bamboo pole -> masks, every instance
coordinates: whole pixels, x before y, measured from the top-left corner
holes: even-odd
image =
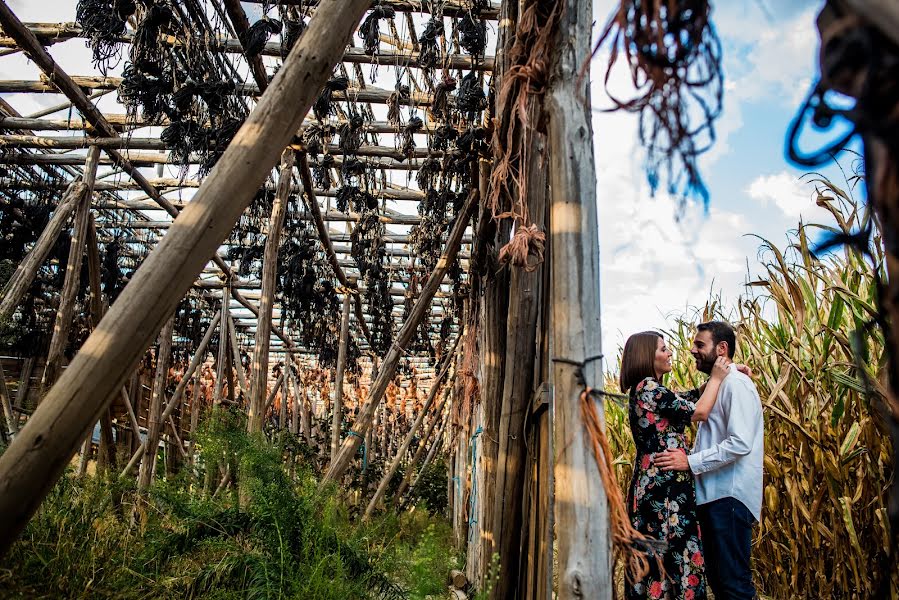
[[[202,363],[206,348],[221,318],[221,312],[216,312],[205,334],[193,356],[189,365],[171,398],[163,411],[163,419],[167,418],[171,413],[178,402],[185,392],[189,380],[198,367]],[[146,441],[139,445],[125,468],[119,476],[123,478],[128,474],[142,457],[147,448]],[[139,434],[138,429],[134,433]]]
[[[225,371],[229,360],[227,351],[228,339],[228,325],[230,302],[230,286],[226,286],[223,290],[219,321],[219,341],[216,362],[215,384],[213,398],[213,406],[221,405],[225,380]]]
[[[549,236],[552,265],[550,295],[552,322],[554,433],[556,451],[555,474],[555,513],[558,550],[558,600],[589,598],[601,600],[612,598],[613,581],[608,507],[598,469],[580,413],[580,397],[585,385],[602,389],[599,284],[599,256],[596,182],[589,103],[589,82],[584,81],[578,89],[578,71],[590,57],[591,35],[591,4],[585,1],[565,0],[561,12],[557,42],[552,51],[553,73],[545,99],[548,119],[550,198]]]
[[[336,458],[340,443],[341,426],[343,419],[343,401],[344,373],[346,362],[348,339],[349,305],[349,294],[345,294],[342,309],[341,323],[335,381],[333,393],[332,410],[331,448],[330,455],[332,461]]]
[[[446,247],[434,270],[425,284],[410,313],[409,317],[400,329],[393,344],[382,361],[376,378],[370,388],[369,395],[359,412],[352,428],[360,436],[365,435],[372,422],[374,413],[383,398],[388,385],[393,378],[397,364],[404,352],[403,348],[411,341],[416,329],[428,310],[432,299],[458,252],[463,234],[479,197],[477,190],[472,190],[458,216],[446,243]],[[332,462],[322,481],[323,484],[338,481],[345,471],[358,449],[361,439],[355,435],[349,435],[344,441],[337,456]]]
[[[383,476],[364,513],[364,518],[368,519],[372,514],[386,491],[390,481],[397,470],[423,420],[428,413],[441,388],[444,379],[453,363],[453,358],[461,338],[457,336],[452,349],[446,356],[445,364],[433,383],[431,389],[421,410],[413,422],[401,445]],[[425,439],[423,437],[420,445],[424,444]]]
[[[81,205],[88,187],[83,182],[77,181],[70,184],[49,222],[40,235],[34,246],[27,255],[17,267],[15,272],[3,288],[0,306],[0,320],[7,318],[13,313],[37,275],[40,267],[55,244],[66,222],[77,206]]]
[[[10,393],[7,386],[5,373],[0,363],[0,399],[7,424],[7,428],[12,438],[18,433],[18,419],[13,411],[11,402]]]
[[[174,323],[174,316],[172,316],[160,332],[158,352],[156,358],[156,368],[150,406],[148,414],[148,430],[146,442],[147,449],[144,454],[138,478],[138,490],[142,492],[147,490],[153,478],[156,464],[158,445],[163,423],[165,418],[161,416],[167,381],[169,360],[171,352]]]
[[[368,4],[367,0],[323,2],[263,96],[213,170],[174,226],[135,272],[131,280],[56,385],[0,459],[0,514],[5,515],[0,525],[0,555],[4,555],[63,470],[79,440],[137,364],[145,349],[243,212],[297,128],[340,57]],[[19,22],[5,4],[1,4],[4,31],[9,34],[8,23]]]
[[[246,398],[249,394],[249,388],[243,368],[241,360],[236,332],[236,328],[233,317],[229,314],[228,323],[228,328],[230,343],[234,365],[237,374],[238,384],[242,393]]]
[[[434,416],[425,432],[421,438],[421,442],[409,463],[403,479],[396,492],[395,497],[395,504],[399,506],[403,495],[409,487],[411,481],[414,468],[421,459],[426,447],[425,442],[430,439],[433,432],[438,423],[441,422],[444,409],[451,392],[451,387],[445,388],[440,403],[434,412]]]
[[[407,497],[411,497],[427,467],[440,447],[443,445],[443,437],[446,428],[451,419],[448,415],[442,422],[441,426],[436,435],[426,457],[413,482],[409,487]]]
[[[251,367],[248,429],[250,433],[262,431],[264,416],[264,402],[269,360],[270,335],[272,323],[272,310],[275,299],[278,252],[282,228],[286,214],[288,196],[292,178],[295,156],[293,151],[285,150],[281,158],[281,165],[277,190],[273,201],[264,250],[262,280],[262,291],[259,303],[259,312]]]
[[[86,189],[76,209],[72,234],[63,287],[61,293],[46,363],[41,383],[41,389],[45,390],[55,383],[60,369],[72,322],[75,301],[79,286],[81,266],[84,255],[86,237],[90,214],[90,205],[96,171],[99,149],[91,149],[87,156],[84,172],[84,181]]]

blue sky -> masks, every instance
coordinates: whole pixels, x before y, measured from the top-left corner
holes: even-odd
[[[758,240],[747,234],[757,234],[785,246],[788,230],[795,230],[799,221],[829,222],[827,213],[813,204],[814,188],[799,181],[805,171],[786,162],[784,142],[790,122],[815,79],[818,45],[815,19],[822,3],[816,0],[731,0],[715,2],[713,16],[722,43],[725,78],[724,112],[716,123],[717,142],[699,163],[711,197],[707,210],[699,203],[688,207],[678,222],[676,201],[662,192],[651,198],[643,169],[644,154],[638,140],[636,115],[595,112],[593,119],[598,187],[604,349],[613,356],[628,335],[640,330],[671,326],[675,317],[704,304],[711,291],[732,302],[744,291],[747,275],[759,269]],[[605,75],[606,55],[599,55],[593,62],[593,104],[608,105],[597,82]],[[594,5],[596,29],[600,31],[617,2],[599,0]],[[831,167],[822,170],[840,184],[844,184],[839,169]],[[627,79],[616,77],[616,91],[627,90]]]

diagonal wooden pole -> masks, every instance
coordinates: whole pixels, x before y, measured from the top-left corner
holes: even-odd
[[[421,442],[412,458],[406,471],[404,477],[395,494],[395,504],[399,506],[401,499],[408,488],[412,479],[414,471],[414,467],[418,464],[425,452],[426,446],[426,442],[430,440],[435,428],[442,419],[443,411],[452,391],[451,386],[445,388],[440,403],[434,412],[434,417],[425,432],[421,437]]]
[[[159,344],[156,359],[156,368],[148,417],[148,430],[146,442],[147,450],[144,454],[139,474],[138,485],[139,491],[146,491],[149,487],[155,471],[159,439],[162,431],[165,418],[161,416],[162,412],[168,373],[169,360],[171,352],[174,323],[174,315],[166,323],[159,336]]]
[[[13,275],[4,287],[0,304],[0,319],[6,318],[12,314],[28,290],[44,261],[55,244],[66,222],[78,205],[80,205],[87,190],[87,186],[82,181],[74,181],[68,188],[49,222],[42,232],[33,248],[17,267]]]
[[[446,362],[434,381],[429,394],[421,410],[413,422],[407,434],[382,478],[365,511],[364,518],[369,518],[385,493],[391,479],[396,472],[412,441],[440,390],[444,379],[453,363],[453,358],[461,336],[457,336],[453,348],[446,356]],[[422,439],[422,446],[426,440]]]
[[[275,299],[278,254],[281,232],[286,214],[289,193],[295,159],[293,151],[288,149],[282,154],[278,185],[273,202],[264,250],[261,294],[249,384],[250,384],[248,429],[250,433],[262,431],[264,418],[265,393],[268,371],[272,312]]]
[[[162,414],[161,420],[167,419],[185,392],[189,381],[194,373],[203,361],[206,349],[215,331],[216,326],[219,322],[221,317],[221,311],[217,311],[210,323],[205,334],[197,348],[186,371],[165,408]],[[125,477],[142,457],[147,448],[144,441],[133,454],[127,465],[119,477]],[[133,413],[130,402],[125,403],[133,416]],[[136,435],[140,431],[135,429]]]
[[[387,388],[395,373],[396,367],[404,351],[403,348],[411,341],[416,329],[430,307],[430,303],[460,248],[463,235],[479,198],[478,190],[474,188],[469,195],[459,214],[447,240],[445,250],[428,280],[422,288],[420,295],[413,307],[408,318],[399,331],[393,344],[387,353],[370,388],[369,395],[359,412],[352,428],[356,435],[348,435],[322,481],[323,485],[340,479],[358,450],[361,440],[371,425],[375,411],[383,398]]]
[[[76,297],[79,287],[81,271],[86,245],[86,239],[90,216],[91,197],[96,173],[99,149],[92,147],[88,152],[84,172],[84,181],[86,189],[76,209],[63,286],[61,292],[47,359],[41,382],[41,391],[50,387],[55,383],[62,365],[64,351],[69,339]]]
[[[81,439],[135,367],[152,340],[239,218],[294,135],[370,4],[370,0],[327,0],[320,4],[306,29],[261,99],[206,180],[154,251],[146,258],[98,326],[0,460],[0,556],[4,555],[62,472]],[[4,12],[4,31],[8,22],[19,22],[5,4],[0,2],[0,12]]]

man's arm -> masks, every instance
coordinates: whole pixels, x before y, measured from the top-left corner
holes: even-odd
[[[727,416],[726,438],[716,445],[686,457],[691,471],[697,475],[717,469],[733,462],[750,452],[754,440],[762,421],[760,404],[748,388],[741,384],[727,386],[720,400]]]

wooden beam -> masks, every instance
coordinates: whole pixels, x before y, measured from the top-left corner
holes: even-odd
[[[431,389],[421,410],[415,418],[408,432],[383,476],[364,513],[364,519],[370,518],[385,493],[390,481],[397,470],[423,420],[429,411],[453,362],[460,338],[457,336],[450,352],[446,355],[443,367],[433,382]],[[421,439],[421,445],[424,445],[425,440]]]
[[[79,285],[90,213],[91,203],[99,149],[92,149],[87,156],[84,173],[85,190],[76,209],[64,279],[46,363],[41,382],[41,390],[47,389],[54,384],[62,364],[63,353],[67,345],[73,319],[75,301]]]
[[[272,318],[272,310],[275,299],[278,255],[281,232],[286,214],[288,198],[292,178],[295,156],[293,150],[285,150],[281,158],[281,165],[278,186],[273,202],[265,244],[262,275],[262,293],[260,299],[256,335],[251,366],[249,404],[248,432],[253,433],[262,431],[265,416],[264,403],[269,361],[269,348]]]
[[[322,3],[270,86],[187,208],[155,249],[146,258],[74,360],[0,459],[0,556],[6,553],[65,467],[82,436],[95,421],[139,361],[151,341],[251,201],[323,86],[365,11],[367,0]],[[3,30],[10,34],[7,24],[18,21],[5,3],[0,3]]]
[[[477,190],[473,188],[459,214],[447,241],[444,252],[422,290],[408,318],[396,335],[396,339],[384,358],[380,366],[377,377],[370,387],[369,396],[361,408],[353,425],[352,430],[364,436],[370,426],[376,409],[384,395],[406,346],[411,340],[419,324],[429,309],[431,301],[458,252],[463,234],[468,225],[479,195]],[[361,439],[356,436],[348,436],[343,443],[337,457],[333,460],[321,483],[339,481],[358,449]]]
[[[227,14],[239,39],[247,34],[250,27],[248,20],[239,0],[222,0]],[[260,55],[252,57],[246,55],[246,49],[242,42],[238,42],[241,50],[250,67],[251,72],[255,80],[260,91],[264,92],[268,85],[268,77]]]
[[[341,62],[356,64],[364,64],[400,67],[420,68],[419,51],[394,51],[381,49],[378,54],[373,56],[366,53],[363,48],[348,47]],[[86,37],[80,25],[72,22],[59,23],[25,23],[31,32],[46,46],[80,37]],[[494,56],[486,56],[478,59],[462,54],[449,54],[441,60],[441,65],[451,70],[493,71]],[[244,54],[244,49],[238,38],[210,39],[207,46],[209,51]],[[267,42],[260,55],[280,58],[281,47],[279,42]],[[165,35],[160,37],[160,43],[169,47],[182,47],[184,42],[173,36]],[[0,47],[12,48],[16,46],[15,40],[9,37],[0,37]],[[118,37],[120,42],[129,44],[133,43],[133,34],[126,33]],[[254,80],[258,83],[266,80],[258,75],[254,66]],[[264,67],[259,73],[265,74]]]
[[[378,104],[388,104],[394,91],[367,86],[363,88],[359,87],[351,87],[344,91],[334,91],[331,98],[336,101],[347,101]],[[38,80],[0,80],[0,93],[59,93],[60,89],[52,82],[56,81],[49,75]],[[73,75],[69,78],[76,88],[88,90],[116,90],[121,85],[122,77]],[[398,100],[399,105],[417,108],[430,106],[433,100],[432,94],[421,92],[413,92],[407,97],[403,97]],[[247,97],[257,97],[261,95],[258,85],[246,83],[238,83],[232,95]],[[455,94],[448,94],[448,101],[451,106],[455,103]],[[112,129],[107,130],[98,128],[105,135],[111,135]],[[89,120],[97,126],[93,119]]]
[[[0,320],[6,319],[13,313],[31,285],[39,270],[58,238],[69,217],[76,208],[82,204],[87,191],[87,185],[79,181],[71,183],[47,225],[41,233],[36,243],[26,256],[19,264],[12,276],[3,288],[0,306]]]
[[[336,456],[339,448],[343,418],[344,372],[346,363],[348,339],[350,295],[344,294],[337,362],[336,368],[335,383],[333,392],[332,413],[331,448],[330,456],[332,461]]]

